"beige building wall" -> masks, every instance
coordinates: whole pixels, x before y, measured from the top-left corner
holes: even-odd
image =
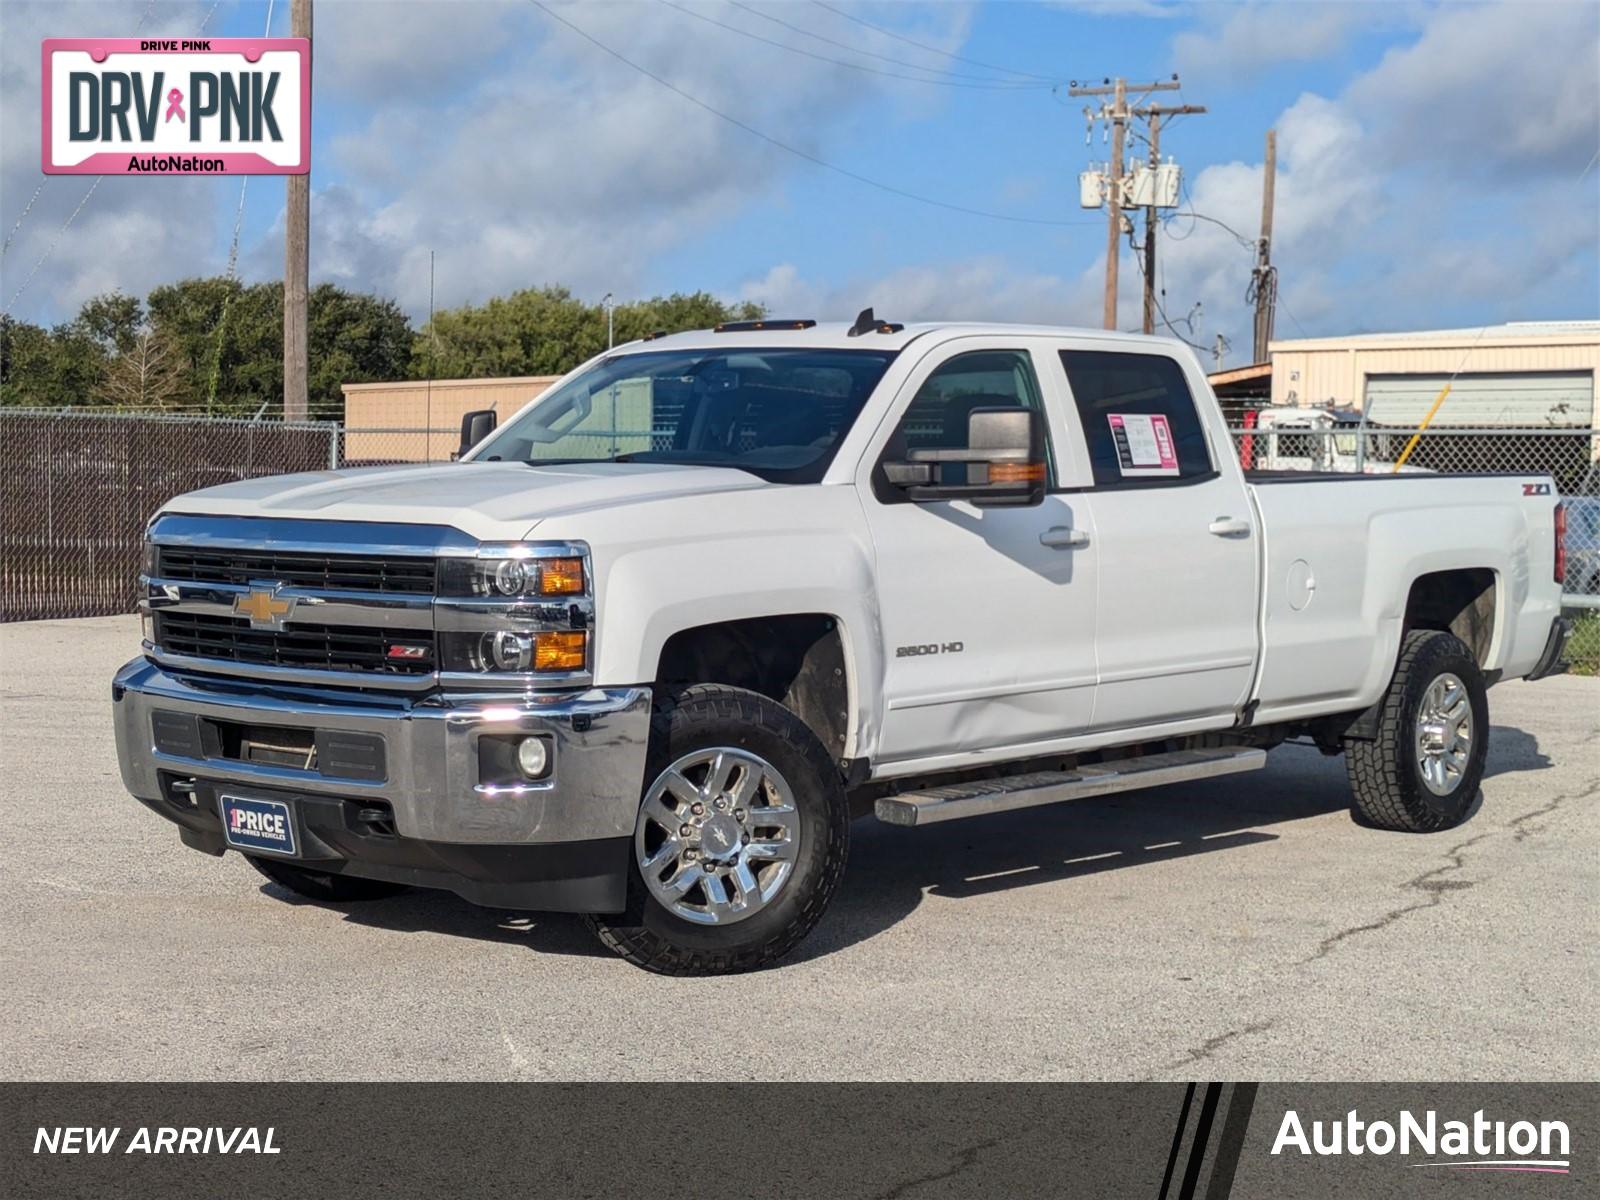
[[[1424,333],[1359,336],[1272,342],[1269,348],[1272,361],[1272,400],[1275,404],[1361,408],[1367,375],[1559,371],[1588,370],[1600,381],[1600,322],[1576,322],[1569,325],[1493,326],[1480,337],[1477,329]]]
[[[494,408],[502,423],[548,388],[559,376],[440,380],[344,384],[346,437],[344,460],[443,461],[459,448],[460,419],[469,411]]]

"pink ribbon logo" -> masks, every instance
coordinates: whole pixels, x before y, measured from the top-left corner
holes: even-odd
[[[163,122],[169,122],[175,115],[181,122],[187,119],[182,106],[183,94],[180,89],[174,88],[168,94],[169,105]]]

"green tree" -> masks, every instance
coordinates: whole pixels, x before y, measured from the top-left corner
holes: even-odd
[[[8,406],[57,408],[95,404],[95,393],[106,369],[107,354],[103,346],[76,321],[59,325],[49,330],[8,317],[0,318],[0,402]]]
[[[181,406],[192,411],[249,416],[281,397],[281,283],[246,286],[235,279],[220,276],[185,280],[153,289],[147,300],[150,325],[174,346],[188,366]]]
[[[146,317],[143,304],[139,299],[115,291],[92,298],[81,307],[77,320],[84,332],[95,339],[109,355],[128,352],[141,335],[146,332]]]
[[[309,407],[312,416],[319,419],[343,419],[342,384],[405,378],[407,373],[414,333],[407,317],[394,301],[371,295],[350,292],[324,282],[310,292],[308,306]]]
[[[432,325],[419,331],[413,344],[410,371],[414,377],[456,378],[562,374],[606,348],[607,322],[604,307],[576,299],[567,288],[547,286],[521,290],[508,296],[437,313]],[[706,292],[665,296],[617,306],[613,314],[617,344],[660,331],[672,332],[710,327],[724,320],[753,319],[763,314],[760,306],[749,302],[728,305]]]
[[[186,406],[223,415],[282,414],[282,285],[278,282],[245,285],[220,277],[187,280],[155,289],[148,298],[152,326],[179,348],[189,364]],[[413,335],[408,319],[392,300],[348,291],[324,282],[311,291],[308,302],[309,409],[313,418],[338,420],[343,416],[341,383],[405,378]]]

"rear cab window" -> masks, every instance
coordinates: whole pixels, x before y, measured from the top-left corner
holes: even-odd
[[[1213,477],[1217,473],[1193,398],[1179,362],[1164,355],[1065,349],[1059,352],[1080,420],[1096,488],[1169,485]]]

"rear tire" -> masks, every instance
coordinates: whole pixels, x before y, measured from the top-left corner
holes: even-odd
[[[836,766],[816,735],[791,710],[754,692],[727,686],[695,685],[664,698],[653,715],[650,746],[625,912],[586,918],[604,945],[638,967],[668,975],[721,975],[757,970],[785,957],[815,926],[837,889],[848,854],[850,813]]]
[[[1408,832],[1433,832],[1453,827],[1469,816],[1477,799],[1487,753],[1488,715],[1486,688],[1481,671],[1470,650],[1452,634],[1430,630],[1412,630],[1404,638],[1395,673],[1383,700],[1376,740],[1346,739],[1345,757],[1355,819],[1376,828]]]
[[[407,890],[404,885],[315,870],[278,860],[245,855],[251,865],[270,880],[302,897],[324,903],[346,903],[386,898]]]

